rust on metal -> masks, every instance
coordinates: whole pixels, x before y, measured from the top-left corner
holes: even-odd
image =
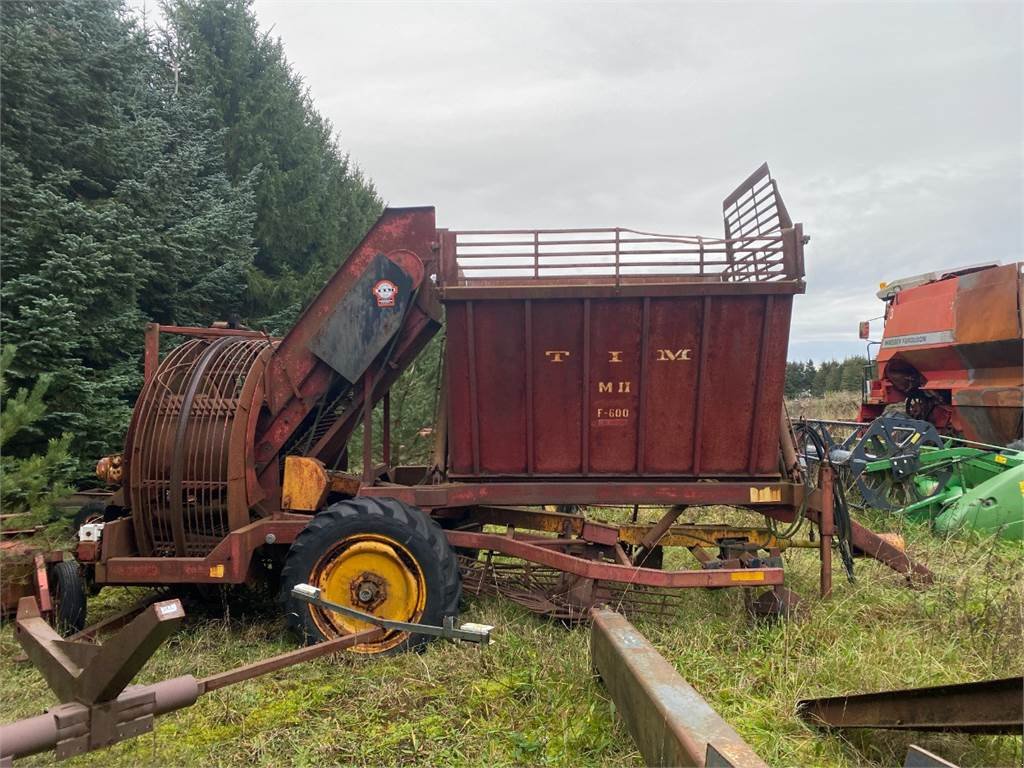
[[[855,550],[878,561],[897,572],[920,584],[931,584],[935,577],[927,566],[913,558],[886,534],[879,534],[867,528],[855,520],[851,520],[851,543]],[[765,515],[781,522],[793,522],[795,514],[794,509],[784,506],[766,506],[762,509]],[[815,491],[805,511],[807,518],[816,526],[820,526],[822,499],[819,491]]]
[[[447,537],[454,546],[490,550],[554,568],[565,573],[590,579],[623,582],[643,586],[674,588],[701,587],[736,587],[769,586],[783,583],[783,572],[781,568],[702,569],[669,571],[633,566],[576,556],[540,544],[499,534],[479,533],[464,531],[449,531]],[[566,541],[563,547],[572,543]],[[554,543],[559,541],[548,539]]]
[[[790,455],[784,472],[779,460],[783,383],[792,297],[804,291],[803,230],[794,223],[765,164],[723,201],[724,237],[683,236],[616,228],[490,231],[437,229],[432,207],[387,209],[282,339],[245,329],[150,326],[146,333],[146,378],[124,447],[124,486],[116,503],[131,515],[105,524],[100,544],[79,548],[98,584],[246,583],[258,575],[263,547],[289,547],[314,514],[339,495],[383,496],[422,509],[446,524],[450,543],[482,554],[464,576],[486,590],[489,577],[520,598],[576,614],[612,591],[643,593],[680,587],[780,586],[782,550],[799,543],[762,529],[677,524],[682,508],[727,505],[791,520],[806,505],[808,519],[826,528],[821,545],[823,594],[830,590],[829,497],[809,496]],[[447,326],[433,468],[391,467],[389,389],[445,321]],[[570,506],[649,505],[670,509],[659,523],[602,524],[578,515],[556,517],[509,507],[552,505]],[[904,553],[854,527],[863,551],[904,572],[918,568]],[[349,438],[363,424],[361,478],[346,477]],[[663,548],[682,546],[696,557],[692,568],[663,571]],[[375,406],[383,403],[383,456],[374,456]],[[161,333],[188,338],[159,361]],[[504,536],[484,529],[488,524],[505,528]],[[511,557],[529,574],[506,567]]]
[[[687,766],[724,765],[736,768],[767,768],[765,764],[736,732],[648,641],[622,615],[607,609],[594,609],[592,613],[591,648],[592,662],[648,766]],[[723,762],[707,760],[711,753]]]
[[[206,693],[265,674],[341,651],[359,644],[375,642],[383,636],[384,631],[377,626],[363,631],[346,635],[284,653],[277,656],[210,676],[198,681],[199,694]]]
[[[299,437],[310,455],[332,468],[357,421],[361,401],[376,402],[439,326],[440,309],[430,289],[422,290],[424,266],[430,259],[434,220],[433,209],[389,209],[282,341],[254,331],[225,328],[190,328],[152,325],[147,329],[146,382],[133,413],[125,450],[125,483],[135,524],[136,550],[143,556],[193,557],[208,554],[228,533],[250,523],[261,503],[266,510],[280,508],[280,452]],[[350,359],[325,361],[316,355],[333,356],[339,345],[317,346],[330,321],[344,325],[349,314],[336,315],[347,290],[365,278],[373,265],[408,277],[402,299],[405,314],[392,314],[389,322],[402,324],[391,334],[369,340],[361,347],[350,334],[351,360],[360,361],[384,345],[395,366],[373,380],[372,388],[361,387],[348,410],[339,407],[355,382],[346,381],[331,366],[344,366]],[[161,332],[192,337],[156,363]],[[369,291],[357,297],[364,307],[371,298]]]
[[[885,328],[859,418],[866,423],[881,415],[888,404],[903,403],[908,416],[932,422],[939,430],[984,443],[1004,445],[1021,438],[1024,427],[1024,317],[1024,261],[1004,265],[986,264],[947,270],[901,279],[883,287],[877,296],[885,302]]]
[[[121,630],[116,641],[101,646],[85,641],[65,640],[41,617],[39,606],[34,598],[22,598],[15,627],[15,635],[28,657],[39,670],[61,702],[75,701],[89,705],[115,699],[162,642],[180,625],[184,612],[179,601],[171,600],[152,605]]]
[[[460,231],[441,239],[442,276],[441,293],[447,309],[449,411],[449,469],[452,477],[601,476],[631,477],[778,476],[778,424],[792,295],[803,291],[802,238],[785,236],[793,226],[765,165],[724,202],[725,239],[657,234],[623,229]]]
[[[771,480],[722,481],[716,482],[620,479],[614,483],[608,480],[568,481],[553,478],[546,480],[503,482],[456,482],[433,485],[398,486],[394,485],[363,487],[360,494],[391,497],[421,508],[464,507],[485,504],[500,506],[511,505],[540,505],[549,504],[615,506],[638,504],[657,506],[680,504],[690,506],[730,505],[757,509],[798,504],[803,494],[803,486]]]
[[[0,615],[5,617],[16,612],[21,599],[27,596],[36,596],[44,605],[42,612],[47,615],[53,610],[49,584],[49,567],[65,558],[64,552],[40,546],[30,538],[40,531],[41,527],[29,529],[5,529],[0,532]]]
[[[190,674],[144,686],[127,686],[160,644],[181,624],[185,614],[178,599],[151,604],[103,646],[76,639],[63,639],[43,621],[34,597],[21,600],[15,630],[17,639],[62,704],[41,715],[0,726],[0,764],[7,765],[12,759],[54,749],[58,759],[65,759],[152,731],[155,716],[193,705],[202,694],[376,639],[384,631],[377,627],[295,650],[198,680]]]
[[[834,728],[866,728],[1020,735],[1024,729],[1024,677],[1017,676],[983,681],[805,700],[799,701],[797,709],[801,717],[816,724]]]

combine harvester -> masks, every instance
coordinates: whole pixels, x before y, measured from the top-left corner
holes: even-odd
[[[858,422],[811,420],[799,430],[805,460],[814,467],[826,450],[841,472],[847,491],[855,489],[866,506],[897,511],[911,519],[930,521],[938,533],[949,534],[965,527],[1015,540],[1024,538],[1024,338],[1024,264],[988,264],[906,278],[882,285],[878,295],[886,304],[884,333],[878,344],[877,358],[869,368]],[[861,323],[861,338],[869,338],[869,323]]]
[[[455,636],[460,596],[496,592],[548,617],[584,621],[603,603],[666,611],[686,588],[741,588],[752,611],[787,613],[796,598],[784,588],[783,551],[793,547],[815,547],[821,556],[820,594],[832,591],[832,544],[876,558],[902,574],[928,580],[931,573],[888,542],[850,519],[833,490],[833,467],[823,461],[813,484],[803,472],[781,402],[793,295],[804,292],[803,230],[792,222],[765,164],[724,201],[725,238],[665,235],[624,229],[460,231],[437,228],[433,207],[387,209],[283,339],[246,329],[148,326],[144,380],[121,455],[104,458],[99,469],[119,485],[102,516],[81,526],[76,556],[91,586],[278,584],[288,623],[312,648],[170,691],[170,704],[152,704],[149,714],[188,704],[207,690],[341,648],[370,655],[420,646],[434,635]],[[433,460],[428,466],[392,466],[389,389],[444,324],[446,335]],[[134,734],[110,708],[120,688],[97,682],[75,715],[87,733],[64,752],[74,754]],[[22,637],[51,682],[67,674],[59,640],[46,635],[25,604]],[[718,504],[761,512],[764,525],[744,527],[696,519]],[[598,522],[585,512],[589,505],[633,508],[629,522]],[[57,744],[52,727],[39,724],[19,754]],[[348,472],[350,437],[362,426],[360,472]],[[663,554],[668,547],[690,551],[693,564],[681,568]],[[71,650],[82,680],[90,659],[111,655]],[[105,671],[137,668],[137,655],[103,662]],[[168,334],[187,338],[160,359],[160,340]],[[657,522],[637,521],[641,505],[660,508]],[[817,538],[796,538],[802,523],[817,527]],[[380,450],[376,452],[374,406],[380,406]],[[157,634],[158,615],[138,632]]]
[[[1024,298],[1024,262],[1005,265],[989,264],[907,278],[882,285],[877,297],[885,302],[885,327],[873,368],[874,376],[866,385],[859,421],[868,423],[896,405],[910,418],[932,422],[941,433],[986,445],[1006,446],[1024,438],[1024,334],[1022,330],[1022,302]],[[861,338],[869,336],[868,323],[861,323]]]

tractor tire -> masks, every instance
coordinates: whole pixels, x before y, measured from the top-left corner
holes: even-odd
[[[84,629],[87,609],[85,585],[77,563],[70,561],[60,561],[51,568],[49,575],[50,588],[53,605],[53,625],[57,632],[63,636],[71,635]]]
[[[389,498],[358,497],[337,503],[316,514],[291,545],[282,570],[281,595],[289,627],[309,644],[371,628],[368,624],[300,601],[290,595],[296,584],[307,583],[321,588],[324,599],[389,619],[441,626],[445,617],[458,615],[461,592],[461,580],[456,556],[440,527],[422,511]],[[421,649],[432,637],[408,632],[388,631],[381,640],[351,648],[355,652],[367,654],[395,653]]]

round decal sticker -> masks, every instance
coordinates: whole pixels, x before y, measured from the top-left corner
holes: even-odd
[[[382,279],[375,283],[372,290],[376,303],[379,308],[386,308],[395,306],[398,290],[398,286],[392,281],[386,279]]]

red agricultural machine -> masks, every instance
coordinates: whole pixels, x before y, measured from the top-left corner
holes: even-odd
[[[320,587],[326,599],[389,619],[436,624],[457,612],[461,592],[499,592],[542,614],[574,620],[602,601],[656,603],[677,587],[768,587],[767,605],[781,604],[782,550],[796,545],[820,548],[823,592],[830,590],[834,509],[827,478],[818,490],[802,475],[781,405],[792,296],[804,292],[803,226],[793,223],[765,164],[724,200],[725,238],[678,236],[621,229],[466,231],[437,229],[433,207],[387,209],[283,339],[244,329],[149,326],[146,339],[145,384],[135,407],[123,454],[100,463],[120,484],[98,534],[78,544],[77,557],[95,585],[240,584],[266,578],[280,583],[291,624],[311,642],[366,628],[360,621],[294,601],[290,590],[301,582]],[[391,466],[389,388],[444,324],[447,333],[432,466]],[[869,553],[902,572],[928,573],[897,548],[840,515],[847,552]],[[761,528],[681,521],[714,504],[751,509],[766,517]],[[418,643],[423,638],[396,631],[356,649],[375,653]],[[632,507],[631,521],[609,525],[586,515],[588,505]],[[348,474],[348,441],[362,427],[362,474]],[[685,548],[694,555],[693,566],[667,569],[664,550]],[[819,527],[819,542],[796,540],[794,531],[805,518]],[[189,338],[158,360],[160,334],[181,334]],[[639,522],[635,511],[646,504],[663,508],[658,522]],[[375,455],[373,408],[381,403],[381,455]]]
[[[803,227],[792,222],[765,164],[724,201],[725,238],[668,235],[624,229],[457,231],[436,228],[434,208],[387,209],[283,339],[246,329],[148,326],[144,382],[121,454],[101,460],[98,470],[119,486],[108,504],[82,524],[76,556],[92,586],[276,584],[289,622],[311,646],[198,680],[189,675],[143,687],[124,686],[184,615],[177,600],[150,605],[110,643],[92,645],[93,629],[64,640],[45,624],[31,596],[19,603],[17,637],[63,703],[46,714],[0,727],[0,760],[53,748],[64,758],[150,730],[154,716],[189,705],[210,691],[342,649],[375,654],[418,646],[434,635],[486,643],[490,627],[454,626],[461,594],[499,593],[543,615],[571,621],[595,617],[595,662],[612,690],[647,691],[627,719],[655,711],[637,743],[658,762],[670,741],[694,760],[758,766],[732,730],[689,703],[700,698],[680,680],[656,682],[641,659],[636,632],[599,606],[660,610],[671,606],[683,588],[741,588],[752,612],[787,614],[796,597],[783,588],[783,551],[794,546],[819,550],[821,595],[831,592],[833,544],[850,572],[853,554],[872,556],[902,574],[928,580],[931,574],[898,547],[851,520],[828,459],[810,477],[783,412],[783,380],[793,295],[804,291]],[[430,465],[393,466],[389,389],[442,327],[447,329]],[[708,520],[722,506],[760,512],[763,525]],[[349,473],[349,439],[361,427],[361,473]],[[161,334],[186,337],[160,360]],[[819,535],[796,538],[805,522]],[[628,509],[607,523],[609,507]]]
[[[988,264],[915,276],[883,284],[877,296],[885,302],[885,327],[860,412],[860,421],[868,423],[900,403],[909,417],[933,423],[940,432],[995,446],[1011,445],[1024,435],[1024,262],[1004,265]],[[869,336],[867,324],[862,322],[861,338]]]

